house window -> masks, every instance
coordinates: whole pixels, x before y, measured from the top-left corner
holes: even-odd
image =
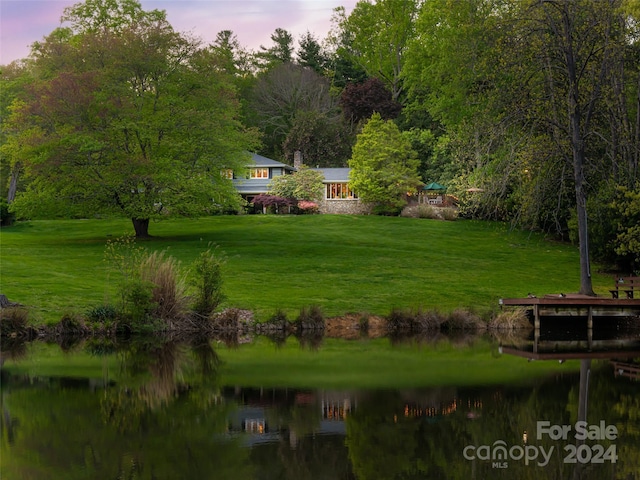
[[[326,186],[326,199],[356,199],[358,198],[354,191],[349,187],[348,183],[327,183]]]
[[[264,179],[262,178],[267,179],[269,178],[269,169],[267,168],[253,168],[251,169],[250,170],[250,178],[255,179],[259,179],[257,178]]]
[[[229,179],[233,179],[233,170],[231,169],[225,169],[221,170],[221,176],[224,178]]]

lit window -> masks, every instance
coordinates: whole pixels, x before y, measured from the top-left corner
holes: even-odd
[[[221,176],[224,178],[229,179],[233,179],[233,170],[231,169],[223,169],[221,172]]]
[[[252,168],[250,171],[250,178],[264,178],[268,179],[269,177],[269,169],[267,168]]]
[[[348,183],[330,183],[326,185],[326,199],[356,199],[358,198],[354,191],[349,187]]]

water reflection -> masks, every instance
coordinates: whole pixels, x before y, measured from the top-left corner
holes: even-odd
[[[527,478],[634,479],[640,470],[640,405],[637,380],[638,336],[606,338],[597,333],[581,352],[573,340],[543,332],[538,338],[527,335],[506,337],[488,353],[497,363],[521,357],[535,361],[568,362],[548,377],[494,385],[469,382],[464,385],[440,385],[427,388],[378,389],[265,388],[226,384],[220,377],[220,349],[252,347],[218,339],[143,339],[129,343],[90,341],[59,353],[78,368],[70,375],[35,375],[18,370],[21,363],[35,355],[40,366],[56,356],[54,346],[21,344],[12,354],[3,343],[1,478],[73,478],[350,479],[440,479]],[[614,425],[618,436],[586,442],[616,448],[617,461],[566,463],[569,443],[579,447],[574,434],[557,440],[544,433],[538,440],[539,422],[574,428],[581,419],[592,425]],[[392,339],[397,348],[432,349],[439,339],[425,337],[418,339]],[[462,362],[474,345],[472,336],[462,335],[450,340]],[[513,449],[511,457],[484,459],[481,447],[494,448],[498,441]],[[526,463],[524,458],[511,458],[530,446],[552,453],[544,464],[542,455]],[[82,374],[84,364],[99,358],[101,373]],[[323,349],[321,340],[299,342],[304,348]],[[364,348],[359,342],[342,348]]]

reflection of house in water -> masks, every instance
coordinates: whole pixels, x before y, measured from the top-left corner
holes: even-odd
[[[480,399],[454,397],[451,401],[442,403],[436,406],[430,405],[426,406],[414,403],[406,403],[404,409],[404,417],[423,417],[436,418],[450,415],[458,411],[462,410],[467,416],[471,418],[476,415],[479,410],[482,410],[483,401]]]
[[[277,441],[282,438],[282,433],[283,429],[280,425],[267,422],[267,408],[246,406],[239,406],[239,408],[228,417],[227,433],[233,436],[238,435],[242,435],[244,440],[247,445],[272,442]]]
[[[346,436],[345,420],[357,403],[355,395],[349,392],[328,391],[303,391],[292,389],[265,389],[235,388],[223,390],[225,401],[237,404],[237,408],[228,418],[227,433],[231,435],[241,435],[248,445],[288,440],[294,447],[298,440],[294,425],[288,423],[291,416],[286,413],[296,409],[309,409],[314,412],[319,422],[312,434]]]
[[[284,441],[289,443],[293,449],[305,435],[334,435],[342,437],[346,436],[346,422],[350,415],[357,414],[359,402],[377,402],[379,392],[327,391],[307,391],[291,389],[252,389],[228,389],[222,392],[226,402],[237,404],[237,409],[229,416],[227,434],[234,436],[240,436],[247,445]],[[473,394],[466,395],[453,388],[440,388],[405,392],[389,406],[389,415],[397,422],[400,418],[433,420],[457,413],[472,418],[479,416],[483,406],[482,400]],[[303,432],[300,431],[300,424],[295,423],[294,418],[300,421],[300,409],[309,422],[303,422]]]
[[[354,407],[357,405],[357,399],[354,395],[347,392],[321,392],[321,403],[322,419],[330,421],[344,421],[351,412],[352,410],[352,400]]]

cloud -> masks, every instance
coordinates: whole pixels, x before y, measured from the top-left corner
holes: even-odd
[[[33,43],[42,39],[60,25],[60,21],[64,8],[73,2],[62,0],[0,0],[0,64],[6,64],[16,59],[26,57],[29,52],[29,46]]]
[[[139,0],[144,10],[160,9],[166,11],[168,20],[177,31],[190,33],[200,38],[206,43],[212,42],[220,30],[233,30],[242,46],[255,50],[261,45],[271,46],[270,36],[277,28],[283,28],[290,32],[296,40],[308,30],[320,40],[324,39],[330,27],[330,21],[335,7],[344,6],[349,13],[355,5],[355,0]],[[0,0],[0,65],[28,56],[30,44],[40,40],[60,25],[60,19],[65,7],[78,3],[73,0]]]

